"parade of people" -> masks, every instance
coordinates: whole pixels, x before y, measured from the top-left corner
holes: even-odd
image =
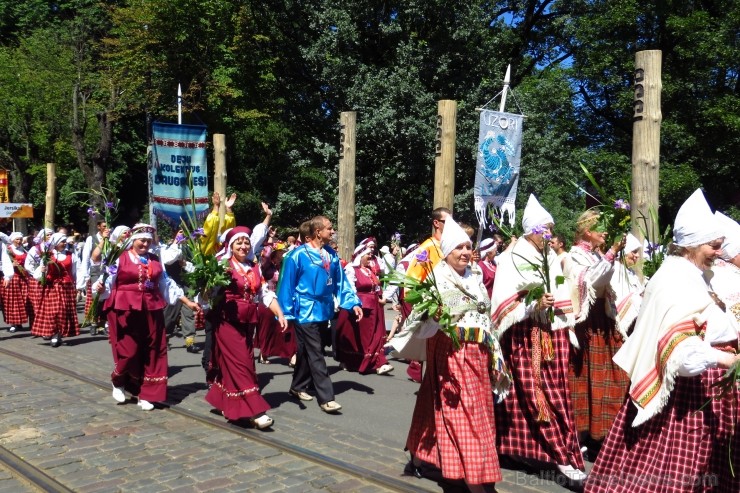
[[[481,493],[740,493],[740,191],[736,187],[740,149],[740,2],[581,2],[376,2],[315,0],[311,2],[15,1],[0,11],[0,492],[408,492]]]

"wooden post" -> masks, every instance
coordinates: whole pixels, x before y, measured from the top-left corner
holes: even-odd
[[[638,51],[635,58],[633,131],[631,204],[632,228],[633,234],[642,240],[646,234],[650,242],[655,242],[659,234],[658,225],[652,221],[653,216],[657,218],[658,206],[659,165],[661,113],[661,70],[662,52],[658,50]]]
[[[437,127],[435,151],[435,170],[434,189],[433,208],[445,207],[452,211],[454,202],[454,183],[456,140],[456,129],[457,107],[456,101],[450,100],[439,100],[438,104]]]
[[[356,150],[356,112],[341,112],[340,118],[339,173],[339,188],[337,222],[339,253],[340,257],[349,261],[354,250],[355,240],[355,172]]]
[[[147,153],[146,157],[147,167],[147,174],[148,200],[149,224],[156,229],[157,227],[157,219],[154,210],[154,203],[152,202],[154,181],[153,172],[155,166],[154,149],[150,137],[150,141],[147,147]]]
[[[219,210],[219,234],[224,223],[226,194],[227,175],[226,168],[226,146],[224,134],[213,134],[214,154],[214,178],[213,191],[218,192],[221,198],[221,204]]]
[[[46,206],[44,220],[44,227],[54,230],[56,199],[56,163],[47,163],[47,186],[45,198],[46,202]]]

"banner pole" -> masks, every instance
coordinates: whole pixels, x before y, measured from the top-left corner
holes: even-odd
[[[509,88],[510,82],[510,64],[509,64],[506,71],[504,81],[504,85],[502,91],[502,95],[499,112],[505,112],[505,108],[507,97],[507,93]]]

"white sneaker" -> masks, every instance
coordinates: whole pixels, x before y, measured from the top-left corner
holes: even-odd
[[[381,375],[389,373],[394,370],[393,366],[389,364],[384,364],[376,370],[377,375]]]
[[[10,326],[12,327],[9,327],[8,331],[11,333],[15,333],[17,329],[15,326]]]
[[[112,396],[118,403],[122,403],[126,401],[126,397],[123,389],[119,387],[114,386],[113,385]]]
[[[582,483],[586,481],[587,475],[584,471],[579,470],[570,465],[558,465],[557,467],[560,473],[564,475],[568,479],[572,482],[577,483]]]
[[[140,399],[138,401],[138,405],[142,410],[146,411],[150,411],[154,409],[154,405],[148,401]]]

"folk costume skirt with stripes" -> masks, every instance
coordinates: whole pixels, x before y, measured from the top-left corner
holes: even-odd
[[[586,320],[576,325],[574,330],[581,349],[570,347],[570,367],[569,380],[576,427],[578,432],[588,432],[592,439],[599,441],[604,438],[621,407],[629,386],[629,379],[626,373],[613,362],[612,358],[622,345],[622,338],[615,326],[615,321],[605,314],[605,299],[596,299]]]
[[[441,331],[427,341],[427,367],[418,394],[406,447],[414,456],[439,468],[443,477],[450,479],[463,479],[470,484],[485,484],[500,481],[502,477],[496,447],[493,397],[489,374],[489,352],[484,345],[472,342],[463,342],[459,350],[454,349],[451,339]]]
[[[540,330],[539,324],[527,319],[505,330],[500,341],[502,351],[513,377],[512,387],[508,396],[500,403],[495,406],[496,432],[497,445],[499,454],[528,458],[559,465],[571,465],[577,469],[584,470],[584,463],[578,440],[568,382],[568,372],[569,340],[567,330],[546,331],[552,342],[553,355],[550,361],[540,355],[536,365],[533,343],[540,344],[541,338],[532,330]],[[539,419],[538,394],[545,398],[542,403],[547,416]]]
[[[16,272],[11,278],[9,284],[3,288],[3,305],[4,317],[6,324],[17,327],[28,322],[31,309],[29,295],[29,282],[30,274],[22,274],[20,275]]]
[[[696,377],[678,377],[668,402],[661,412],[636,428],[631,425],[637,413],[635,406],[629,399],[625,402],[608,434],[586,484],[585,493],[687,493],[703,492],[736,493],[740,490],[740,426],[738,411],[740,393],[737,389],[721,399],[710,400],[718,391],[709,387],[719,380],[726,370],[711,369]],[[736,478],[731,476],[730,462],[735,469]]]
[[[209,374],[213,380],[209,382],[210,388],[205,397],[206,401],[222,412],[228,420],[236,420],[254,417],[272,408],[261,395],[255,365],[253,351],[253,340],[255,325],[247,323],[243,324],[222,319],[214,331],[214,338],[211,359],[211,370]]]
[[[167,399],[168,362],[163,310],[121,310],[111,309],[107,316],[110,325],[115,330],[108,330],[114,357],[114,370],[111,375],[113,385],[120,387],[144,400],[151,402],[161,402]]]
[[[259,348],[260,354],[265,358],[270,357],[291,358],[297,351],[297,345],[294,327],[290,323],[287,330],[283,332],[276,319],[274,314],[267,307],[260,303],[258,306],[258,322],[254,342],[255,346]]]
[[[50,337],[58,333],[63,337],[77,336],[81,332],[76,308],[76,290],[73,281],[54,281],[42,286],[37,282],[38,297],[36,301],[36,315],[31,332],[33,336]]]

